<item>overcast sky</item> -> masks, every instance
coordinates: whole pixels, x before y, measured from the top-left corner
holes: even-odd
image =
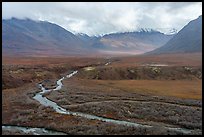
[[[35,20],[45,20],[50,22],[55,23],[70,31],[74,33],[85,33],[89,35],[98,35],[110,33],[117,32],[133,31],[139,28],[151,28],[159,30],[164,32],[166,29],[163,28],[174,28],[179,30],[190,21],[197,18],[198,16],[202,14],[202,2],[126,2],[95,2],[78,2],[74,3],[68,2],[37,2],[33,3],[29,2],[2,2],[2,15],[3,19],[8,19],[14,17],[21,19],[28,18]]]

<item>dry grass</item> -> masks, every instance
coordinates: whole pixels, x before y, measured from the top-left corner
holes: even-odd
[[[121,89],[129,92],[144,93],[155,95],[168,96],[172,96],[181,98],[198,99],[202,99],[202,80],[195,80],[191,81],[185,80],[172,80],[174,81],[166,80],[161,81],[157,80],[87,80],[81,83],[89,86],[93,85],[93,86],[97,84]]]
[[[80,57],[19,57],[3,56],[2,59],[2,64],[9,65],[32,65],[30,66],[43,65],[53,66],[60,65],[64,65],[64,64],[72,66],[83,66],[92,64],[96,64],[102,62],[104,62],[105,63],[103,58],[99,58],[83,57],[84,58]]]
[[[81,79],[78,74],[74,77],[63,81],[63,89],[58,92],[52,92],[48,97],[48,98],[57,102],[61,106],[65,107],[69,105],[89,102],[111,100],[119,100],[118,102],[99,103],[94,105],[78,106],[72,109],[80,112],[84,112],[90,114],[96,114],[100,116],[115,118],[116,117],[120,118],[121,116],[125,119],[130,119],[134,120],[147,118],[147,120],[154,118],[156,122],[165,118],[162,122],[190,126],[195,128],[200,127],[202,119],[201,112],[200,104],[197,100],[186,101],[189,105],[197,103],[196,107],[188,107],[191,109],[184,109],[187,107],[176,107],[172,105],[165,104],[161,105],[156,103],[149,105],[149,103],[134,103],[121,102],[120,100],[157,100],[147,95],[170,96],[183,98],[202,99],[202,87],[201,80],[176,80],[172,81],[168,80],[97,80]],[[23,58],[19,59],[11,58],[3,58],[2,71],[3,69],[3,81],[2,86],[5,82],[14,85],[18,83],[16,87],[6,85],[6,89],[2,90],[2,124],[18,124],[23,126],[42,127],[53,129],[71,134],[152,134],[176,134],[178,133],[151,129],[151,130],[136,128],[132,128],[119,125],[115,125],[104,122],[86,119],[79,117],[63,115],[55,113],[51,108],[44,107],[32,98],[35,92],[40,91],[35,84],[42,80],[55,80],[69,71],[90,66],[92,67],[98,64],[103,64],[107,62],[105,59],[75,58]],[[178,111],[179,116],[172,114],[168,114],[173,110]],[[177,104],[181,103],[186,104],[184,100],[179,98]],[[162,102],[163,101],[169,102],[165,99],[158,99]],[[175,122],[177,119],[181,120],[181,123]],[[112,63],[105,67],[112,67]],[[132,64],[131,60],[126,63]],[[121,61],[120,65],[125,65]],[[96,70],[88,71],[86,72],[91,72]],[[140,93],[144,94],[142,97]],[[127,113],[129,110],[131,113]]]
[[[43,80],[48,79],[54,79],[54,80],[60,77],[60,75],[64,75],[68,73],[71,70],[79,69],[85,67],[92,65],[97,65],[106,63],[105,62],[105,60],[101,58],[85,58],[73,57],[69,57],[59,58],[61,57],[56,58],[52,57],[48,58],[44,57],[25,57],[27,58],[19,57],[15,57],[17,58],[11,57],[7,57],[3,56],[2,61],[2,78],[3,80],[2,85],[3,89],[14,88],[22,86],[25,84],[35,82],[33,83],[37,83]]]
[[[142,55],[132,56],[130,57],[116,58],[117,62],[112,63],[111,66],[123,67],[132,66],[137,66],[143,64],[155,62],[154,63],[162,64],[166,64],[176,66],[202,66],[202,54],[201,52],[199,53],[193,53],[171,54],[153,55],[147,55],[149,56]]]

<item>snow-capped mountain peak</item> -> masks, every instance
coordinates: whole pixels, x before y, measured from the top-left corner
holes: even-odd
[[[179,31],[177,29],[173,28],[157,28],[157,30],[167,35],[172,35],[177,33]]]
[[[136,30],[138,31],[136,32],[159,32],[151,28],[140,28]]]
[[[150,32],[148,33],[154,32],[158,32],[163,33],[167,35],[172,35],[177,33],[178,32],[177,29],[173,28],[139,28],[135,31],[138,32]]]

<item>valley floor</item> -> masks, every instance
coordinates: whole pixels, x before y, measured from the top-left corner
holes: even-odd
[[[23,127],[43,128],[63,134],[110,134],[145,135],[172,134],[202,134],[202,65],[197,64],[189,65],[183,62],[183,66],[174,65],[174,69],[170,66],[142,66],[138,69],[138,65],[133,67],[132,63],[124,65],[122,62],[127,58],[122,59],[84,58],[58,58],[54,59],[42,58],[22,58],[15,61],[11,58],[7,58],[3,62],[2,71],[3,69],[2,111],[2,125],[13,125]],[[58,91],[53,91],[44,95],[44,96],[55,102],[60,106],[74,112],[80,112],[117,120],[120,120],[149,125],[153,128],[137,127],[130,127],[123,125],[119,125],[112,123],[87,119],[83,117],[56,113],[52,108],[43,106],[32,97],[41,90],[36,85],[41,82],[45,87],[50,88],[55,87],[56,80],[77,69],[79,73],[69,79],[64,79],[62,89]],[[26,132],[4,129],[2,134],[32,134],[32,132]],[[152,60],[145,59],[145,63],[152,63]],[[159,62],[153,61],[153,63],[158,63],[168,64],[168,62]],[[144,64],[144,60],[140,60],[139,64]],[[181,128],[183,132],[179,130],[172,130],[176,128]],[[149,72],[149,75],[144,75],[144,72]],[[134,61],[132,56],[129,62]],[[111,62],[107,65],[104,65],[108,62]],[[137,70],[131,71],[133,68]],[[169,62],[172,62],[168,57]],[[184,60],[182,57],[180,61]]]

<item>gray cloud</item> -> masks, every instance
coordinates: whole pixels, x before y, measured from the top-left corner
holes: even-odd
[[[79,2],[75,3],[71,2],[63,3],[65,2],[51,2],[47,3],[39,2],[28,3],[24,2],[13,3],[9,2],[2,2],[2,15],[3,19],[8,19],[12,17],[21,18],[19,19],[29,18],[35,20],[45,20],[50,22],[55,23],[74,33],[85,33],[89,35],[97,35],[115,32],[133,31],[139,28],[175,28],[179,30],[191,20],[196,18],[202,14],[202,2],[166,2],[162,3],[158,2],[154,3],[150,2],[126,2],[128,3],[120,2],[115,3],[107,2]]]

